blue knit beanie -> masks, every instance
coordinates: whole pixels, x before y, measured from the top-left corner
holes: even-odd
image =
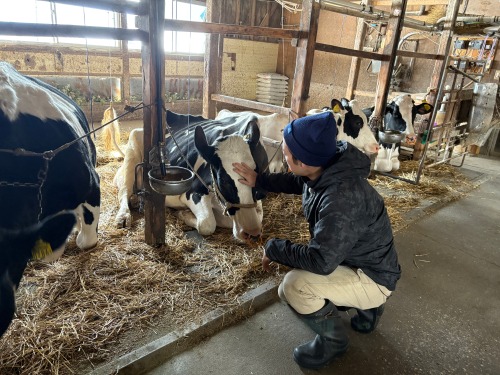
[[[294,156],[303,163],[310,166],[323,166],[327,164],[336,153],[336,141],[337,127],[332,112],[328,111],[317,114],[304,117],[294,120],[284,128],[284,138],[285,142],[292,154]]]

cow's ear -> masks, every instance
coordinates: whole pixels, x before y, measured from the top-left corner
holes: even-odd
[[[369,108],[366,108],[362,109],[362,111],[366,116],[369,119],[372,115],[374,113],[375,107],[373,106]]]
[[[46,218],[40,223],[40,227],[36,229],[36,237],[38,238],[35,243],[32,250],[32,255],[33,259],[43,259],[44,257],[49,255],[55,250],[62,246],[66,241],[73,228],[76,223],[76,217],[74,213],[70,211],[53,215]]]
[[[345,109],[346,109],[350,108],[349,101],[348,102],[347,98],[342,98],[341,101],[341,103],[344,108]]]
[[[331,109],[334,113],[338,113],[345,109],[342,103],[342,102],[337,99],[332,99],[331,102]]]
[[[244,138],[246,142],[252,146],[256,145],[259,142],[260,138],[260,130],[258,126],[256,121],[253,120],[247,123],[244,133]]]
[[[424,115],[432,112],[434,108],[433,105],[430,104],[426,102],[424,103],[422,103],[416,106],[414,106],[415,109],[417,114],[422,115]]]
[[[203,158],[207,161],[211,160],[211,159],[215,153],[215,147],[209,145],[207,141],[207,139],[202,127],[200,126],[196,126],[195,131],[195,146],[198,151]]]

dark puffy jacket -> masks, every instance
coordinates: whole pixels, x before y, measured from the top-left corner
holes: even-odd
[[[272,260],[291,267],[302,269],[318,274],[326,275],[332,273],[339,264],[362,269],[371,279],[393,291],[401,273],[388,214],[382,196],[366,181],[370,171],[370,162],[368,157],[350,144],[339,142],[337,154],[318,179],[314,181],[290,173],[264,174],[258,177],[257,186],[271,192],[279,192],[293,194],[302,194],[302,202],[304,214],[308,222],[311,238],[308,245],[292,243],[288,240],[270,239],[266,245],[266,255]]]

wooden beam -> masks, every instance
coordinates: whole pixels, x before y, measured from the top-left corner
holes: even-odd
[[[141,17],[139,26],[148,32],[149,37],[148,41],[142,44],[143,95],[143,103],[148,107],[143,109],[144,149],[144,158],[143,177],[145,192],[145,243],[154,246],[165,243],[165,197],[152,190],[149,184],[148,172],[151,168],[149,157],[150,151],[155,147],[159,152],[159,144],[164,143],[166,126],[165,122],[166,117],[163,110],[163,100],[165,92],[165,87],[164,83],[165,77],[164,36],[165,0],[157,0],[153,1],[141,0],[148,8],[148,16]]]
[[[130,56],[129,52],[128,41],[125,40],[121,42],[122,56],[122,64],[123,68],[122,75],[122,86],[121,90],[122,94],[121,101],[125,103],[126,102],[130,102]],[[126,29],[127,27],[127,17],[125,13],[119,14],[120,20],[120,26]]]
[[[320,10],[320,5],[313,0],[304,0],[302,4],[302,10],[300,24],[300,36],[297,47],[296,64],[293,85],[291,104],[291,110],[300,116],[304,113],[305,102],[309,97],[309,88],[311,79],[318,26],[318,21]]]
[[[320,43],[316,43],[315,49],[319,51],[334,53],[350,56],[355,56],[360,58],[364,58],[381,61],[388,61],[390,58],[390,56],[372,52],[368,52],[347,48],[336,46],[328,45]]]
[[[370,127],[375,133],[382,128],[382,114],[385,113],[386,104],[390,87],[390,83],[394,66],[398,46],[402,29],[407,0],[393,0],[390,15],[388,22],[385,38],[385,45],[383,49],[383,54],[389,56],[389,61],[382,61],[380,71],[378,75],[375,100],[375,110],[370,122]]]
[[[251,26],[255,26],[256,10],[256,0],[252,0],[251,11]]]
[[[411,57],[423,59],[439,60],[442,61],[445,59],[445,56],[441,54],[431,54],[415,52],[410,51],[398,50],[397,52],[397,56],[404,57]]]
[[[147,34],[142,30],[128,29],[124,29],[105,27],[66,25],[38,24],[32,23],[0,22],[0,35],[29,36],[66,37],[89,38],[105,39],[126,40],[147,41]]]
[[[143,15],[147,14],[145,7],[140,4],[127,2],[121,2],[121,0],[115,1],[117,0],[40,0],[38,1],[54,2],[54,3],[71,5],[97,9],[112,11],[120,13],[125,13],[139,15]]]
[[[318,51],[341,54],[343,55],[352,56],[380,61],[389,61],[391,56],[372,52],[359,51],[359,50],[317,43],[316,46],[316,50]],[[397,50],[396,52],[397,56],[406,57],[412,57],[425,59],[440,60],[444,60],[445,56],[438,54],[429,54],[409,51],[403,50]]]
[[[212,94],[211,99],[215,101],[224,103],[257,110],[266,112],[283,114],[288,116],[290,113],[290,108],[283,107],[269,104],[255,101],[217,94]]]
[[[299,38],[299,31],[295,30],[275,28],[254,26],[236,25],[231,25],[207,22],[200,22],[176,20],[166,20],[165,25],[165,30],[178,31],[208,33],[233,34],[247,35],[267,37],[275,38],[290,39]]]
[[[203,117],[208,118],[215,118],[216,114],[216,102],[211,97],[212,94],[218,94],[221,88],[222,72],[223,35],[219,34],[210,33],[206,39],[204,70],[203,99]],[[219,21],[222,13],[222,1],[218,0],[207,0],[207,17],[207,22],[214,22]]]

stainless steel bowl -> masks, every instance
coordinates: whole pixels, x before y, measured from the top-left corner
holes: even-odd
[[[193,172],[186,168],[175,166],[166,166],[166,175],[163,176],[159,167],[151,169],[148,173],[149,181],[151,188],[159,194],[168,195],[180,195],[188,191],[195,176]]]
[[[390,130],[380,131],[380,129],[378,133],[379,137],[379,140],[383,143],[398,143],[402,142],[405,138],[406,134],[396,130]]]

